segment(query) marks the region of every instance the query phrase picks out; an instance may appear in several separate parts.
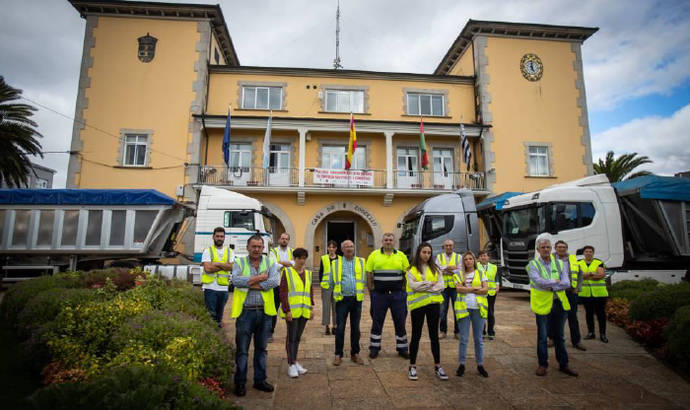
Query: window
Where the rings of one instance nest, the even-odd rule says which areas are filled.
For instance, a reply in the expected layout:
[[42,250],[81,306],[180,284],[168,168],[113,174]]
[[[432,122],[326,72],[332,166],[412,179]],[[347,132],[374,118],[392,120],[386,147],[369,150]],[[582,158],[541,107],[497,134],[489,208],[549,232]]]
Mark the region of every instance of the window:
[[440,94],[407,93],[407,115],[414,115],[439,116],[444,116],[444,96]]
[[41,210],[39,218],[39,227],[37,241],[36,240],[37,246],[46,246],[50,247],[52,244],[52,237],[54,225],[55,211],[53,210]]
[[251,165],[251,144],[230,144],[229,150],[230,154],[230,168],[233,170],[241,169],[246,172],[248,172]]
[[451,231],[454,224],[454,215],[429,215],[424,217],[424,222],[422,234],[422,240],[425,241],[438,237]]
[[147,157],[148,135],[139,135],[125,134],[125,144],[123,166],[146,166],[147,162]]
[[417,172],[418,156],[416,148],[397,148],[397,163],[398,175],[399,177],[412,176],[416,176]]
[[99,246],[100,244],[102,223],[103,217],[103,210],[88,210],[88,218],[86,234],[85,243],[86,246]]
[[549,150],[548,146],[528,146],[528,156],[529,176],[550,176],[549,165]]
[[242,101],[242,108],[246,109],[269,110],[267,109],[278,110],[282,109],[282,87],[257,87],[245,86],[242,90],[243,94]]
[[579,226],[587,226],[591,224],[595,214],[595,210],[594,206],[590,203],[580,203],[580,208],[581,218]]
[[550,203],[550,222],[549,231],[553,233],[587,226],[591,224],[595,214],[595,210],[592,203],[574,203]]
[[416,235],[419,224],[421,217],[420,215],[416,215],[411,219],[405,220],[403,224],[402,232],[401,236],[401,240],[413,238]]
[[509,237],[524,237],[532,235],[536,235],[545,231],[544,206],[538,206],[506,211],[504,217],[505,235]]
[[217,48],[214,48],[214,60],[216,65],[218,65],[220,60],[220,58],[219,53]]
[[224,214],[224,227],[229,228],[240,228],[245,229],[249,231],[254,231],[254,213],[250,211],[226,211]]
[[[322,146],[322,167],[326,169],[344,169],[345,167],[346,146]],[[366,169],[366,147],[357,147],[353,156],[353,161],[351,169]]]
[[36,178],[36,179],[34,182],[34,188],[41,189],[47,189],[48,187],[48,182],[46,179],[40,178]]
[[364,91],[354,90],[326,90],[325,101],[325,111],[330,112],[340,112],[347,113],[351,112],[356,113],[364,113]]

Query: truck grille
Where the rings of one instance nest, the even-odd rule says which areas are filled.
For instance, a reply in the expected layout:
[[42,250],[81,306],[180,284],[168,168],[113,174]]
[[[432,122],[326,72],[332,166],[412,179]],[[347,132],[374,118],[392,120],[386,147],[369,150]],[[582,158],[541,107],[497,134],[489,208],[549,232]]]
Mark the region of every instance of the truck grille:
[[533,256],[533,251],[531,252],[527,250],[504,250],[504,260],[507,268],[505,275],[510,282],[524,284],[529,284],[529,279],[525,267]]

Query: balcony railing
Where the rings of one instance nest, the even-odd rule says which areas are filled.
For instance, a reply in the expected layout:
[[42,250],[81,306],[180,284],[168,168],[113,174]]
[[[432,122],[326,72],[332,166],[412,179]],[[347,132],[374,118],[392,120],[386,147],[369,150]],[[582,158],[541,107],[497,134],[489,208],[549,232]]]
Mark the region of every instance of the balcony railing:
[[[299,187],[299,168],[284,168],[232,167],[228,168],[223,165],[195,167],[199,172],[197,181],[201,184],[242,187]],[[473,190],[485,190],[485,173],[471,172],[412,171],[393,170],[391,189],[416,190],[450,191],[465,188]],[[387,171],[382,169],[353,170],[314,168],[306,168],[304,172],[304,187],[319,188],[387,189]]]

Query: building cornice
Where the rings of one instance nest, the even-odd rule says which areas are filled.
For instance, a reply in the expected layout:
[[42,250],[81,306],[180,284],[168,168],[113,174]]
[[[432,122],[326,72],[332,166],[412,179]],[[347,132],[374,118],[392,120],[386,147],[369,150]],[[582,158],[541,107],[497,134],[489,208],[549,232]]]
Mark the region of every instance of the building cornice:
[[222,74],[226,73],[235,74],[264,75],[275,75],[297,77],[319,77],[340,78],[363,79],[375,79],[405,81],[428,82],[433,82],[447,84],[463,84],[474,85],[474,77],[470,76],[452,76],[431,74],[411,73],[387,72],[356,70],[342,70],[310,68],[276,67],[232,66],[214,65],[209,67],[211,74]]
[[[293,118],[272,117],[272,129],[281,130],[296,130],[342,132],[349,132],[350,127],[348,119]],[[364,120],[356,119],[357,132],[408,134],[419,134],[420,126],[419,122],[384,121],[378,120]],[[437,123],[424,121],[425,134],[433,135],[460,136],[460,123]],[[232,128],[245,129],[265,129],[268,117],[244,116],[236,116],[232,115]],[[207,129],[224,129],[226,122],[226,115],[205,115],[203,121]],[[479,124],[464,124],[467,137],[481,137],[482,129],[491,127]],[[202,115],[195,115],[196,120],[202,122]]]
[[190,4],[182,3],[143,2],[135,1],[124,1],[120,0],[114,1],[103,0],[99,1],[89,0],[68,0],[84,19],[89,15],[170,19],[193,20],[205,20],[210,22],[213,30],[226,61],[231,65],[236,65],[240,64],[221,9],[219,5]]
[[597,27],[564,26],[524,23],[518,23],[474,20],[470,19],[464,27],[435,70],[433,75],[447,75],[475,37],[479,35],[548,40],[569,41],[581,43],[598,31]]

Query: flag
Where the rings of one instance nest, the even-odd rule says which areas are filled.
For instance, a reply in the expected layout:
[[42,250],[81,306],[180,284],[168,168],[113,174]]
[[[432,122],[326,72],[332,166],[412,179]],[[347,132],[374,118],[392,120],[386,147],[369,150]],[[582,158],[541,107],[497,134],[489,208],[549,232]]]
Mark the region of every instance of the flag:
[[465,130],[464,126],[461,122],[460,126],[461,138],[461,143],[463,158],[467,166],[467,171],[470,171],[471,153],[470,147]]
[[270,113],[268,120],[267,127],[265,133],[263,144],[263,168],[268,168],[270,164],[270,141],[271,137],[272,115],[272,110]]
[[420,142],[421,164],[422,169],[428,169],[429,160],[425,140],[424,131],[423,118],[421,118],[420,129]]
[[351,169],[353,156],[355,152],[357,147],[356,128],[354,122],[353,115],[351,112],[350,127],[350,134],[349,139],[348,150],[346,154],[345,163],[345,169],[347,170]]
[[229,150],[230,142],[230,135],[231,113],[231,109],[232,108],[228,107],[228,112],[226,122],[223,139],[222,147],[224,159],[226,166],[229,166],[230,154]]

